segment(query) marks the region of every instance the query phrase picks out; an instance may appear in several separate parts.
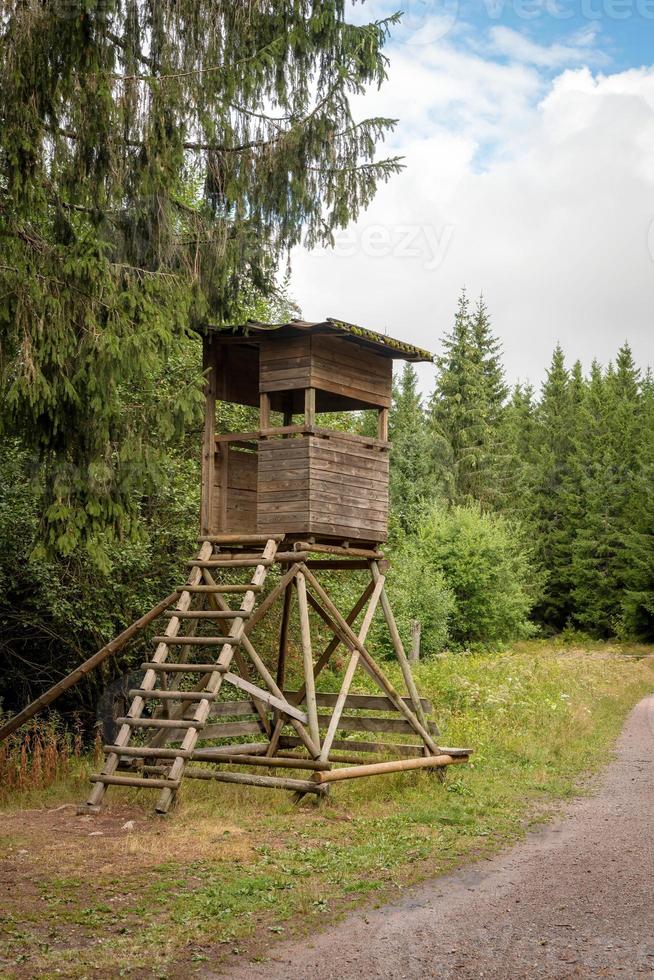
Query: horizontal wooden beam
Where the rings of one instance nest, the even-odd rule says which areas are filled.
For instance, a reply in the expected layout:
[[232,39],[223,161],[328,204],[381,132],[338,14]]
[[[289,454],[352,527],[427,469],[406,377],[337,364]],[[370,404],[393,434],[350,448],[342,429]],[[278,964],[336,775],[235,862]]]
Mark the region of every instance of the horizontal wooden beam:
[[320,784],[343,780],[425,768],[441,768],[449,765],[466,763],[469,756],[453,756],[446,753],[434,756],[430,756],[412,759],[393,760],[386,762],[378,762],[325,772],[316,772],[312,778],[316,782]]
[[224,534],[202,535],[198,537],[198,542],[208,542],[216,544],[244,545],[255,544],[266,544],[269,540],[282,541],[285,534],[258,534],[234,533]]
[[[397,709],[387,697],[383,695],[355,694],[349,693],[346,702],[346,708],[361,710],[375,710],[393,712],[397,712]],[[339,695],[333,692],[316,692],[316,699],[319,707],[335,707]],[[285,691],[284,697],[297,704],[298,692],[290,691]],[[420,699],[424,711],[429,714],[433,709],[429,700],[425,698]],[[401,698],[410,708],[412,701],[407,695]]]
[[385,556],[381,552],[371,549],[339,546],[320,543],[316,543],[309,541],[297,541],[294,546],[299,551],[305,551],[315,553],[323,553],[349,557],[354,557],[367,558],[373,560],[383,560]]
[[[246,431],[222,434],[216,434],[214,438],[217,445],[233,443],[249,443],[256,442],[263,438],[272,438],[276,436],[295,435],[317,436],[327,440],[331,437],[347,441],[384,452],[390,450],[390,441],[344,431],[330,429],[312,424],[300,423],[286,426],[265,426],[258,430]],[[200,540],[212,540],[207,537]]]
[[108,785],[118,785],[156,789],[178,789],[181,780],[177,779],[147,778],[134,776],[128,776],[105,774],[100,773],[98,774],[92,774],[89,778],[92,783],[102,783]]
[[185,777],[195,779],[213,780],[221,782],[256,786],[260,787],[281,789],[305,793],[324,794],[327,788],[319,785],[313,781],[279,777],[267,776],[245,773],[234,773],[197,769],[189,766],[185,771]]

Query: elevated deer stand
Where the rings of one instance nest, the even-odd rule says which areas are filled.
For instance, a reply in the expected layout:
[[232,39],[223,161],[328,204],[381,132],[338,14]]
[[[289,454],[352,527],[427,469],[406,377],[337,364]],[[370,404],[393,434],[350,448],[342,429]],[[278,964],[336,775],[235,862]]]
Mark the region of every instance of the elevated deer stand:
[[[393,359],[432,360],[427,352],[333,319],[321,323],[249,324],[228,330],[207,328],[203,338],[207,385],[204,433],[200,548],[161,636],[155,637],[156,647],[125,718],[94,782],[87,806],[97,808],[109,784],[140,786],[160,790],[156,811],[166,813],[184,777],[263,786],[323,795],[332,781],[407,769],[435,768],[466,761],[470,750],[439,748],[428,702],[419,697],[384,588],[388,564],[378,547],[387,537],[389,424]],[[407,689],[399,694],[366,647],[366,638],[378,605],[385,619]],[[346,574],[367,569],[371,580],[346,616],[337,608],[317,576],[324,570]],[[371,409],[378,411],[378,431],[374,439],[316,425],[320,413]],[[258,431],[215,434],[216,399],[260,408]],[[294,596],[298,605],[304,680],[297,691],[285,690],[289,621]],[[315,680],[342,643],[350,654],[339,693],[316,693]],[[267,644],[268,664],[250,638],[276,603],[281,605],[281,625]],[[327,625],[332,639],[316,658],[312,646],[311,613]],[[349,693],[357,671],[365,672],[379,687],[379,695]],[[414,736],[413,743],[376,740],[379,732]],[[273,770],[306,770],[311,778],[270,775]],[[350,733],[371,732],[366,742]],[[384,759],[363,764],[370,753]]]

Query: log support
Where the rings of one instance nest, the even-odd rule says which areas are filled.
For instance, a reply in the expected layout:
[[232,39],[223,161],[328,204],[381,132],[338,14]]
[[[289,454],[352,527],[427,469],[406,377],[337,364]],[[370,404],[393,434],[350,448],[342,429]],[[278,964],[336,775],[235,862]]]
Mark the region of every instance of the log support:
[[[298,540],[292,550],[280,551],[281,534],[260,539],[204,534],[199,553],[191,563],[188,581],[88,661],[0,729],[0,740],[118,650],[137,632],[176,603],[152,656],[143,664],[144,674],[139,685],[129,692],[133,700],[113,742],[106,746],[103,770],[95,775],[85,812],[96,812],[108,786],[129,786],[160,790],[157,811],[166,813],[184,779],[190,778],[289,790],[297,801],[307,794],[324,795],[330,783],[362,777],[422,769],[443,773],[448,766],[467,762],[472,749],[439,748],[430,705],[419,694],[386,591],[387,562],[378,550]],[[370,578],[348,615],[342,614],[317,575],[322,571],[347,573],[352,567],[368,569]],[[366,641],[377,612],[387,627],[405,690],[399,692],[374,657]],[[274,665],[270,668],[254,644],[255,630],[279,606]],[[316,682],[342,643],[348,655],[339,690],[335,694],[320,691]],[[315,658],[311,622],[312,612],[332,636]],[[302,681],[296,692],[284,690],[290,657],[295,657],[293,675],[301,668]],[[299,650],[289,641],[294,597],[297,603]],[[263,587],[270,569],[280,559],[282,573],[271,587]],[[300,779],[279,773],[307,770],[312,778]],[[215,548],[230,547],[229,558],[214,557]],[[357,676],[365,679],[365,693],[355,693]],[[146,735],[146,744],[132,744],[133,734]],[[231,580],[240,573],[250,580],[240,586]],[[230,578],[227,584],[217,579],[223,568]],[[255,549],[239,559],[239,546]],[[313,552],[330,556],[325,560],[310,559]],[[413,745],[401,739],[413,735]],[[269,776],[256,771],[268,767]]]

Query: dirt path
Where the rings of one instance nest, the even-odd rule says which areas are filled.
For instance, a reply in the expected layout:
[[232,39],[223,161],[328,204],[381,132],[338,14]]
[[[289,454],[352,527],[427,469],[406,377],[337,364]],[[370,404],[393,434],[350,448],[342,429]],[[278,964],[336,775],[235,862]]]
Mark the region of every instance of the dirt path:
[[[359,912],[317,937],[276,946],[269,961],[259,965],[245,965],[228,973],[231,978],[284,978],[288,980],[367,980],[371,978],[501,978],[654,977],[654,699],[653,695],[640,703],[630,716],[617,745],[617,757],[604,772],[592,796],[572,802],[557,821],[500,856],[406,892],[398,903],[365,913]],[[205,980],[217,975],[206,971]]]

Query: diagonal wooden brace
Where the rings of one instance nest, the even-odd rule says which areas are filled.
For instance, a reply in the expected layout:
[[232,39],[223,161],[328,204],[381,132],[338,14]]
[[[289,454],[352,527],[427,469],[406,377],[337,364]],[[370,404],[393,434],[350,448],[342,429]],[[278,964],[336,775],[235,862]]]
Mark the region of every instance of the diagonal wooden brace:
[[356,649],[379,685],[397,710],[401,712],[414,729],[421,737],[427,747],[431,749],[434,755],[439,755],[439,750],[430,734],[407,705],[406,705],[389,680],[350,627],[318,581],[309,569],[303,566],[302,571],[307,580],[334,622],[350,649]]

